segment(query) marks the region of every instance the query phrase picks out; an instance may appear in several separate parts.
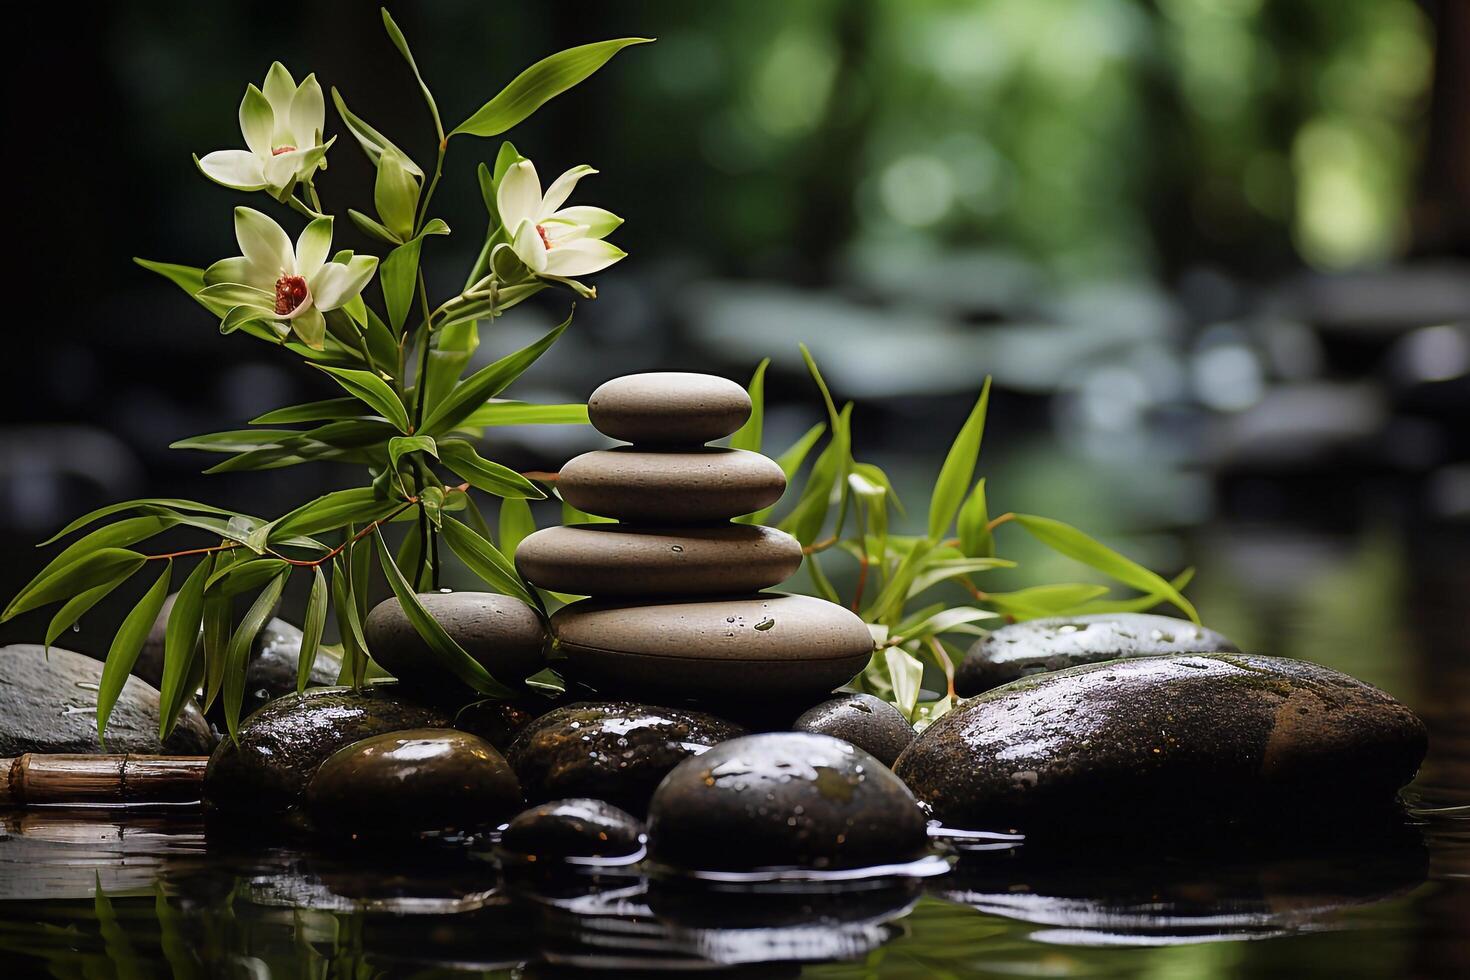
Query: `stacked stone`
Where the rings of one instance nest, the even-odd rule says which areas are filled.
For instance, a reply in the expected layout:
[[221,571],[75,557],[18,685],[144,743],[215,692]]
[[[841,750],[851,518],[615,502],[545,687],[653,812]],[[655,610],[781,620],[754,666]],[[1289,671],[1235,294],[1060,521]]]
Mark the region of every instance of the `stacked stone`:
[[776,503],[787,484],[780,466],[758,453],[705,445],[735,432],[749,417],[752,405],[744,389],[726,380],[701,374],[653,373],[616,378],[595,390],[588,403],[591,422],[600,432],[633,445],[583,454],[562,467],[557,486],[564,500],[581,510],[621,522],[548,528],[526,537],[516,552],[517,567],[527,580],[545,589],[591,597],[565,606],[552,617],[551,628],[574,676],[601,690],[714,702],[758,696],[787,701],[819,697],[861,671],[872,652],[871,636],[859,616],[821,599],[759,591],[781,583],[799,568],[803,554],[797,540],[776,529],[730,522]]

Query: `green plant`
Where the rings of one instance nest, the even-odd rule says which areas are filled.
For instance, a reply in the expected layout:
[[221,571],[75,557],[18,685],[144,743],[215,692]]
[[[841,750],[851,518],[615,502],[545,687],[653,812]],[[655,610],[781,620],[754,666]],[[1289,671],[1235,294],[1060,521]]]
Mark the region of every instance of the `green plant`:
[[[306,219],[295,243],[273,218],[251,208],[236,208],[235,227],[242,254],[203,268],[137,260],[181,287],[218,319],[223,334],[242,333],[280,347],[333,379],[344,396],[267,412],[242,429],[181,440],[175,447],[225,455],[208,473],[271,469],[315,461],[356,462],[368,470],[364,485],[335,490],[271,520],[188,500],[151,498],[113,504],[76,519],[44,545],[111,518],[69,544],[8,604],[0,620],[59,603],[45,635],[48,646],[90,608],[148,566],[158,569],[111,644],[98,697],[99,734],[176,577],[183,577],[166,629],[160,732],[170,731],[187,699],[203,685],[206,707],[220,697],[231,734],[239,723],[250,644],[294,573],[311,576],[299,684],[304,688],[330,609],[342,635],[344,681],[361,683],[368,660],[361,628],[374,558],[440,665],[486,696],[512,695],[425,613],[414,592],[438,585],[441,540],[494,588],[541,606],[491,540],[470,491],[521,502],[545,494],[525,476],[480,455],[474,442],[489,425],[586,422],[586,405],[531,405],[498,397],[562,335],[571,318],[529,346],[463,377],[479,341],[478,327],[546,288],[560,288],[590,300],[596,291],[576,278],[604,269],[625,254],[604,239],[622,220],[601,208],[561,206],[590,167],[569,169],[543,194],[534,166],[506,141],[492,166],[478,165],[478,180],[488,218],[481,247],[459,293],[433,304],[420,265],[427,242],[451,229],[430,211],[452,139],[503,134],[641,38],[609,40],[561,51],[528,68],[467,119],[446,133],[437,105],[400,29],[384,9],[383,26],[417,82],[433,124],[437,155],[429,172],[331,94],[340,120],[377,169],[372,214],[348,208],[350,222],[384,246],[382,258],[331,249],[335,219],[324,211],[316,181],[336,138],[324,139],[325,99],[314,74],[298,84],[280,63],[273,64],[262,86],[249,85],[238,112],[246,149],[220,150],[195,159],[205,177],[236,190],[262,194]],[[201,531],[212,543],[153,554],[139,545],[176,527]],[[405,530],[395,552],[388,547],[383,529],[397,523]],[[370,305],[363,291],[376,278],[382,302]],[[252,595],[248,610],[236,621],[233,606]],[[193,560],[187,576],[175,568]]]
[[[819,595],[859,613],[873,632],[876,654],[851,687],[891,700],[912,722],[929,723],[954,704],[954,660],[965,652],[948,638],[984,635],[983,623],[1101,612],[1142,611],[1167,601],[1198,623],[1197,611],[1181,592],[1193,575],[1189,569],[1170,582],[1071,526],[1050,518],[1011,512],[989,516],[985,478],[975,479],[991,388],[988,377],[970,415],[958,433],[934,482],[923,535],[892,534],[893,516],[905,514],[888,476],[877,466],[854,457],[850,402],[839,410],[810,352],[802,345],[804,361],[822,397],[827,415],[777,458],[789,481],[794,479],[825,435],[826,443],[809,468],[800,492],[776,525],[797,537],[805,554],[804,568]],[[997,556],[996,531],[1005,526],[1018,526],[1049,547],[1141,593],[1124,599],[1107,598],[1109,587],[1090,583],[1058,583],[1007,592],[984,591],[975,584],[976,575],[1017,564]],[[758,365],[748,389],[755,409],[746,425],[732,437],[731,446],[759,451],[762,440],[765,373],[769,360]],[[834,552],[845,554],[856,564],[856,585],[850,598],[844,601],[824,570],[823,559]],[[944,674],[949,690],[936,701],[918,701],[926,662]],[[964,605],[922,599],[943,583],[958,583],[972,599]],[[747,523],[768,523],[773,513],[769,510],[740,518]]]

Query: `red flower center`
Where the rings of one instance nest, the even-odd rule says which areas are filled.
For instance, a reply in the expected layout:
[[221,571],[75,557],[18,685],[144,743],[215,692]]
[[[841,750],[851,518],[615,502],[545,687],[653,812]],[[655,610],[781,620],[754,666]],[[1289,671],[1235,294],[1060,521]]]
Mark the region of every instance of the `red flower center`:
[[543,226],[538,224],[536,228],[545,248],[549,250],[553,247],[553,242]]
[[272,156],[277,156],[287,152],[291,152],[296,150],[296,147],[289,145],[283,145],[272,150]]
[[307,283],[304,277],[298,276],[283,275],[278,280],[275,286],[275,311],[277,315],[289,315],[306,300],[308,293]]

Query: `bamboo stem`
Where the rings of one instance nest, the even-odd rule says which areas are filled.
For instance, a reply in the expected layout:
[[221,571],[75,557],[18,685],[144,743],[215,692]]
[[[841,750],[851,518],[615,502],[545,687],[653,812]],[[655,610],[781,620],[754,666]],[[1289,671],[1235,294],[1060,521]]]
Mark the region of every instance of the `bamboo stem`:
[[192,802],[199,800],[208,756],[40,754],[29,753],[13,758],[0,758],[0,807],[20,807],[42,804],[120,804]]

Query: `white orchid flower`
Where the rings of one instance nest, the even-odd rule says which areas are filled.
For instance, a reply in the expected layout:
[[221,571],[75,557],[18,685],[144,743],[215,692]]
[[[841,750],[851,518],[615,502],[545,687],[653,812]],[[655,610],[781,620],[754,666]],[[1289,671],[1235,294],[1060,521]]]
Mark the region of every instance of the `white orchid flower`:
[[249,84],[239,110],[240,127],[248,149],[216,150],[196,161],[204,175],[222,185],[243,191],[267,190],[280,198],[299,180],[308,179],[316,169],[325,167],[325,154],[332,141],[322,142],[325,114],[322,89],[313,73],[298,86],[281,62],[272,64],[262,89]]
[[626,253],[603,239],[623,222],[621,218],[601,208],[582,206],[561,208],[581,177],[598,173],[586,165],[571,168],[556,179],[544,195],[534,164],[529,160],[522,159],[509,167],[499,183],[496,198],[497,208],[516,256],[536,275],[563,278],[584,275],[602,270],[625,257]]
[[243,255],[218,261],[204,271],[205,286],[198,298],[230,306],[220,328],[227,332],[251,321],[265,321],[277,324],[275,331],[281,337],[292,331],[311,348],[321,349],[324,343],[325,313],[343,306],[358,296],[377,270],[377,257],[347,255],[345,261],[329,261],[333,219],[325,217],[312,220],[302,232],[294,246],[285,231],[273,219],[257,211],[242,207],[235,209],[235,233]]

